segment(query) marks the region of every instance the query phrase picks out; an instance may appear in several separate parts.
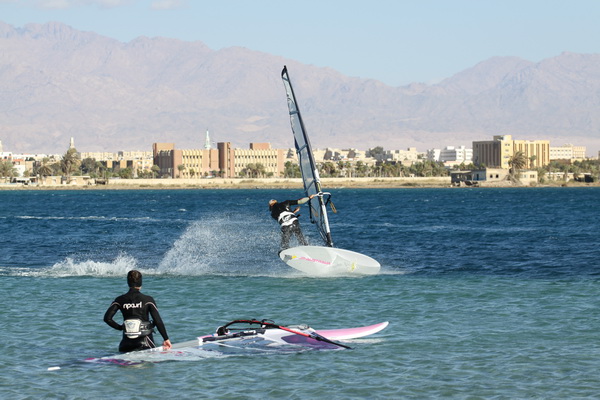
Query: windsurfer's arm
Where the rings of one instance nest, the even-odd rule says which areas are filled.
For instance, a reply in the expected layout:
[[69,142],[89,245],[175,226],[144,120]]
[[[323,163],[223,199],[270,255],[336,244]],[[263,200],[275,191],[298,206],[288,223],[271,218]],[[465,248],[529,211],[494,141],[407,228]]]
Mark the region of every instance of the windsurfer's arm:
[[115,302],[113,302],[106,312],[104,316],[104,322],[106,323],[113,328],[117,330],[123,330],[123,326],[114,321],[113,318],[116,313],[119,309],[119,304]]
[[[157,308],[154,303],[150,303],[150,305],[149,309],[153,322],[154,326],[156,327],[163,338],[165,343],[168,342],[170,348],[170,343],[168,335],[164,324],[161,318]],[[165,344],[162,345],[166,347]]]
[[310,199],[314,198],[316,195],[313,194],[308,197],[300,198],[302,199],[297,200],[297,204],[300,205],[307,203]]

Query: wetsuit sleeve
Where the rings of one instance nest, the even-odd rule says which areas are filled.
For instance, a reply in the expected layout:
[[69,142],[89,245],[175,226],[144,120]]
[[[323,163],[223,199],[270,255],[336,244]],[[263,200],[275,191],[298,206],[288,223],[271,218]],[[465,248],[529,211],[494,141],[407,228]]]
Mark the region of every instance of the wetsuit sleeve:
[[106,323],[113,328],[117,330],[123,330],[123,326],[114,321],[113,318],[116,313],[119,309],[119,304],[115,302],[113,302],[110,306],[106,312],[104,316],[104,322]]
[[163,338],[164,340],[168,340],[169,338],[167,333],[166,328],[161,318],[155,303],[150,303],[149,306],[149,311],[151,315],[153,322],[154,326],[156,327]]
[[305,197],[303,198],[302,198],[296,201],[297,206],[298,205],[301,205],[307,203],[310,199],[309,197]]

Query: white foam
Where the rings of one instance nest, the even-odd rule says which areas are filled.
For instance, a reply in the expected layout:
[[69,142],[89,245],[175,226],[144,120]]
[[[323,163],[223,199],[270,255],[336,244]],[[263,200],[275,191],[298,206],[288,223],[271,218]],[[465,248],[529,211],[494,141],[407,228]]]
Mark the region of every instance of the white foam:
[[130,269],[139,269],[135,258],[127,255],[121,254],[116,257],[113,261],[95,261],[91,260],[81,261],[76,261],[71,258],[66,258],[65,260],[54,265],[48,269],[39,272],[45,275],[60,277],[73,276],[117,276],[121,277],[127,274]]
[[202,219],[191,224],[179,239],[175,241],[172,247],[164,256],[157,269],[160,273],[191,275],[214,274],[244,274],[257,275],[272,274],[279,264],[276,254],[279,243],[279,229],[275,224],[271,225],[268,220],[256,218],[252,219],[245,218],[241,219],[236,216],[216,216]]

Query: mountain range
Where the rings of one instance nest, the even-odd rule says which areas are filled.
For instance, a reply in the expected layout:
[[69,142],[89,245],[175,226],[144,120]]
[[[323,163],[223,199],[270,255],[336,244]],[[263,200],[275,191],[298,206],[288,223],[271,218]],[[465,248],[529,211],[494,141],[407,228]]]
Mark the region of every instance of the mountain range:
[[0,137],[5,151],[36,153],[64,153],[72,136],[79,151],[150,150],[152,142],[174,142],[178,148],[203,148],[206,129],[214,142],[232,142],[235,147],[248,147],[249,142],[270,142],[276,149],[293,147],[285,93],[280,75],[283,66],[287,65],[302,114],[314,148],[333,147],[366,149],[379,146],[389,150],[416,147],[421,151],[436,147],[470,145],[475,140],[490,140],[493,135],[512,134],[515,139],[549,139],[552,147],[569,143],[586,146],[589,155],[596,155],[600,147],[600,54],[565,53],[536,63],[515,57],[493,57],[433,85],[418,83],[394,88],[375,80],[349,77],[329,68],[323,68],[240,47],[212,50],[200,41],[191,42],[159,37],[140,37],[126,43],[90,32],[79,31],[61,23],[29,24],[19,29],[0,21]]

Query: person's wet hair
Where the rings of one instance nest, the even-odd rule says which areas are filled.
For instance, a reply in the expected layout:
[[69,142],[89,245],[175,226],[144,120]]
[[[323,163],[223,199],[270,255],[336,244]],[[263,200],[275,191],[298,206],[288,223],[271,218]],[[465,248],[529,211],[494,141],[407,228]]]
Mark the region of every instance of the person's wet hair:
[[136,270],[130,270],[127,276],[127,281],[130,288],[133,287],[141,287],[142,285],[142,273]]

